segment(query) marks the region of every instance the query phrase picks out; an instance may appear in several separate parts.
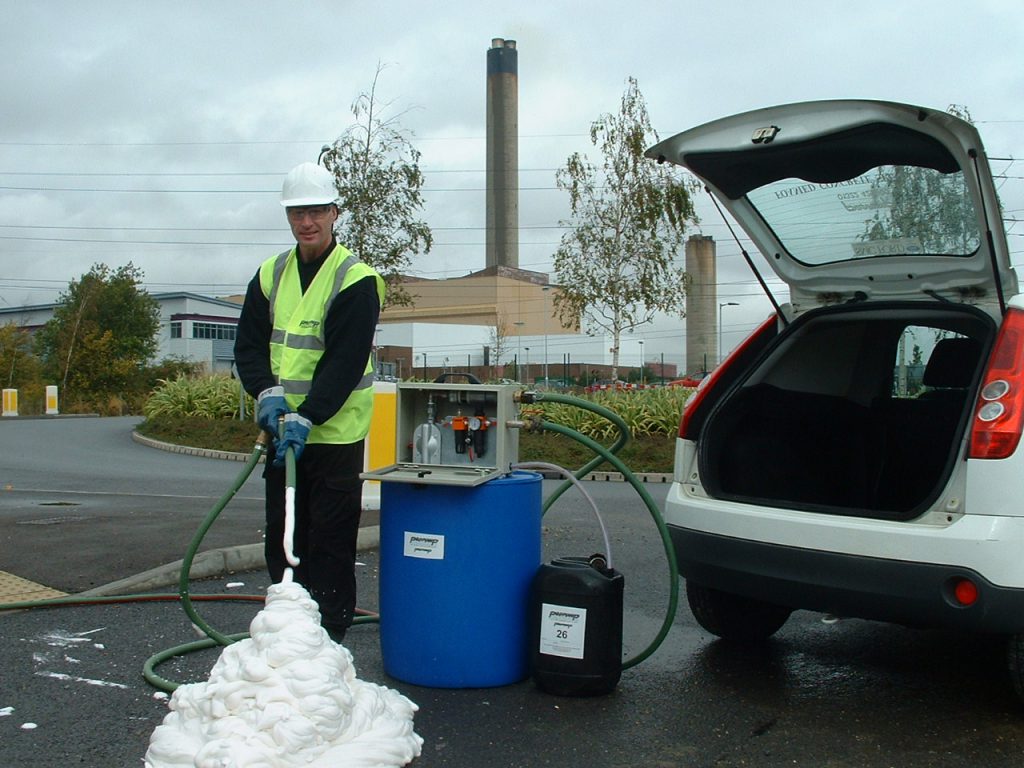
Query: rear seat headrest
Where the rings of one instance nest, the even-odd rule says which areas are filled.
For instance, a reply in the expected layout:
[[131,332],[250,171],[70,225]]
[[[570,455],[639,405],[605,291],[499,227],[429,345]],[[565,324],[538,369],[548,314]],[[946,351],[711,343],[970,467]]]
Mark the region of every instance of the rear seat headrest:
[[975,339],[964,337],[942,339],[937,342],[928,361],[921,381],[925,386],[940,388],[965,388],[969,386],[974,376],[981,352],[981,344]]

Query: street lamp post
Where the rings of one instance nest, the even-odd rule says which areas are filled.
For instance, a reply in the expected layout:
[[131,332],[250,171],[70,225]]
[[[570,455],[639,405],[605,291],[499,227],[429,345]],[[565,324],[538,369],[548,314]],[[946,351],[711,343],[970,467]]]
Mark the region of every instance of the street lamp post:
[[522,348],[521,343],[521,330],[525,323],[526,322],[520,320],[513,323],[517,329],[516,335],[517,335],[516,375],[517,381],[521,380],[520,366],[521,352]]
[[644,353],[643,355],[644,340],[640,339],[638,342],[640,350],[640,381],[641,389],[644,385]]
[[529,355],[530,347],[526,346],[528,347],[524,347],[525,354],[524,371],[525,383],[529,384]]
[[720,364],[724,357],[723,352],[722,337],[722,309],[726,306],[738,306],[738,302],[727,302],[719,304],[718,343],[718,361]]

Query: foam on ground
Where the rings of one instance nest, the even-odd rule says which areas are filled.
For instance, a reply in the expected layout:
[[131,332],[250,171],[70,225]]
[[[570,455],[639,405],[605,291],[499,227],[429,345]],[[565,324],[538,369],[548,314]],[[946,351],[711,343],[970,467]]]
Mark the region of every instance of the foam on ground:
[[250,624],[250,638],[225,647],[207,682],[179,686],[170,698],[170,712],[152,734],[144,762],[147,768],[380,768],[404,766],[420,754],[423,741],[413,730],[413,718],[418,706],[395,690],[357,679],[350,651],[332,641],[319,623],[318,607],[300,584],[281,583],[270,586],[265,606]]

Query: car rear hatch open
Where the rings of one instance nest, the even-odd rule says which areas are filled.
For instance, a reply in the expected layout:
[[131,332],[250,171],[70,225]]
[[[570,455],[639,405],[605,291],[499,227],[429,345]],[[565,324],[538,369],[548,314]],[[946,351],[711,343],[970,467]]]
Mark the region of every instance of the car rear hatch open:
[[649,157],[682,165],[700,177],[756,244],[778,276],[789,285],[794,312],[851,300],[940,300],[1005,307],[1005,299],[1017,292],[995,189],[980,136],[970,123],[944,112],[888,102],[860,100],[837,100],[799,103],[756,110],[707,123],[664,140],[647,151]]

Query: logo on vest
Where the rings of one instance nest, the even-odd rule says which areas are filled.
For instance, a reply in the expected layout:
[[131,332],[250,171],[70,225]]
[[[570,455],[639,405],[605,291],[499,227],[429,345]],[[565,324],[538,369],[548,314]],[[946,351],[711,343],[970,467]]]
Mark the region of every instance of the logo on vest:
[[320,325],[320,320],[307,320],[309,319],[300,321],[299,326],[300,328],[308,330],[316,330]]

